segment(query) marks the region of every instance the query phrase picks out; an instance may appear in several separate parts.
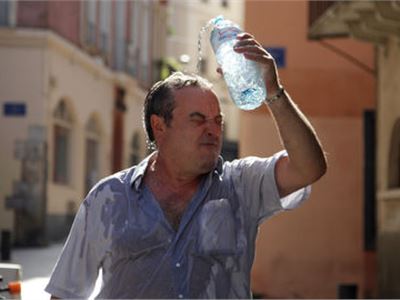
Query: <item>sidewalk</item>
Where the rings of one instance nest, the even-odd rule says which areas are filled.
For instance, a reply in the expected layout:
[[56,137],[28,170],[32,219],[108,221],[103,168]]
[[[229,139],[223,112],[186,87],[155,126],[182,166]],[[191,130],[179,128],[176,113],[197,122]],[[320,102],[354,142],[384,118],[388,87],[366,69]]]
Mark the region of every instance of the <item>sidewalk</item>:
[[44,289],[48,281],[53,268],[62,249],[63,244],[56,244],[46,247],[34,248],[13,249],[11,255],[11,263],[20,264],[22,269],[22,299],[49,299],[50,295],[44,291]]
[[[48,282],[54,266],[63,248],[63,243],[58,244],[54,244],[47,247],[33,248],[13,249],[11,255],[11,259],[13,259],[9,262],[21,265],[22,273],[22,294],[21,296],[22,300],[28,300],[33,299],[35,300],[50,299],[50,294],[44,291],[44,289]],[[101,280],[98,280],[92,294],[88,299],[93,299],[95,295],[99,292]]]

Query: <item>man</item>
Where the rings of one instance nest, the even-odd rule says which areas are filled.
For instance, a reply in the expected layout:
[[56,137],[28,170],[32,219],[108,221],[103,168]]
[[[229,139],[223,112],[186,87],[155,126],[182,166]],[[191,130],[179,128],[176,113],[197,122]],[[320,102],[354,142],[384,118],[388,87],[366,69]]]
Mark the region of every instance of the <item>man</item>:
[[251,35],[244,33],[239,35],[235,50],[262,66],[269,97],[266,102],[274,118],[284,146],[286,150],[267,158],[251,157],[224,163],[219,156],[221,150],[223,118],[217,98],[207,81],[197,76],[178,73],[155,85],[147,95],[144,110],[144,122],[149,141],[155,144],[156,151],[138,165],[113,175],[101,181],[92,189],[80,208],[62,254],[55,268],[46,290],[55,297],[70,298],[85,298],[91,294],[99,269],[102,269],[103,280],[99,298],[250,298],[250,272],[254,256],[256,234],[260,223],[267,218],[281,210],[294,208],[309,195],[309,185],[321,177],[326,171],[326,162],[319,142],[311,126],[291,100],[280,84],[274,60]]

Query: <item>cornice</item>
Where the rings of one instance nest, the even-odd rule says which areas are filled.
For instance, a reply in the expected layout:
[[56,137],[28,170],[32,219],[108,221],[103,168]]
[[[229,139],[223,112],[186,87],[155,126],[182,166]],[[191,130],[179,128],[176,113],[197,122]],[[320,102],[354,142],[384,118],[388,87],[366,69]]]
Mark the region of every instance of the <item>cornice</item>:
[[14,28],[0,28],[0,47],[27,48],[36,48],[38,49],[54,51],[70,61],[71,63],[78,64],[96,77],[108,80],[115,81],[116,73],[103,64],[100,60],[96,62],[96,58],[91,56],[75,45],[47,29],[36,29]]

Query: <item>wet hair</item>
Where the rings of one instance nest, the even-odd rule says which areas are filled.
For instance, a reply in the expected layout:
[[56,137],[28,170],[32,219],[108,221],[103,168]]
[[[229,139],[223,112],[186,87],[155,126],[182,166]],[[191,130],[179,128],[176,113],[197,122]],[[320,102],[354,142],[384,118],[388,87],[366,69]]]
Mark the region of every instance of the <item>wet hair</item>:
[[150,120],[152,114],[154,114],[163,118],[167,126],[170,126],[173,116],[173,111],[175,107],[174,91],[187,87],[198,87],[202,89],[211,89],[212,85],[209,81],[199,75],[179,72],[175,72],[164,80],[155,83],[149,91],[145,99],[144,105],[143,116],[144,128],[146,132],[148,143],[151,148],[155,148],[155,139]]

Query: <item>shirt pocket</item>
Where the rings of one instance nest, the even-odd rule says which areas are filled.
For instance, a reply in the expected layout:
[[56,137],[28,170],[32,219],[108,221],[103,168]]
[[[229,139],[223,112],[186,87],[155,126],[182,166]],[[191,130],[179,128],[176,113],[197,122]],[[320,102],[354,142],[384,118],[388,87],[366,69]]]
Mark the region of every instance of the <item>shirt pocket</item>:
[[196,239],[196,246],[191,256],[190,281],[190,298],[227,298],[228,296],[231,275],[235,272],[240,271],[240,263],[243,253],[243,249],[242,222],[240,216],[239,208],[235,208],[234,204],[226,198],[207,201],[201,208],[197,219],[197,229],[196,234],[191,238]]
[[238,246],[238,235],[240,231],[241,225],[240,219],[236,217],[235,212],[229,200],[225,198],[220,199],[211,200],[204,204],[200,211],[198,222],[199,228],[197,240],[197,254],[201,256],[234,256],[239,254],[240,250]]

